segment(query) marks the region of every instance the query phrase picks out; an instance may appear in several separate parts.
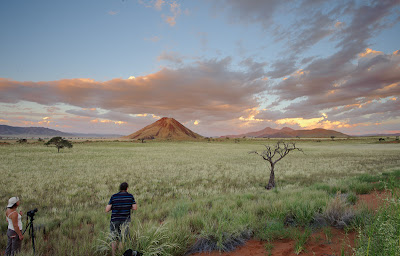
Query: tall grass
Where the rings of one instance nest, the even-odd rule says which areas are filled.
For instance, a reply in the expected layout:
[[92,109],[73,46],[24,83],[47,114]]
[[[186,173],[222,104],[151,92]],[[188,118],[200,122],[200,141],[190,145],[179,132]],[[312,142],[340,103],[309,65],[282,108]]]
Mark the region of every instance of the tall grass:
[[[35,225],[45,228],[37,231],[37,251],[39,255],[98,255],[97,248],[103,254],[109,253],[109,242],[104,235],[108,233],[110,215],[104,213],[104,209],[111,195],[116,192],[120,183],[126,180],[130,185],[129,190],[139,204],[130,228],[132,240],[125,242],[126,247],[138,248],[146,251],[147,255],[181,255],[190,250],[216,249],[229,250],[251,236],[268,240],[278,236],[278,232],[265,233],[271,225],[278,231],[282,226],[306,227],[313,221],[315,214],[323,212],[338,190],[343,192],[355,190],[357,194],[364,191],[355,189],[368,181],[352,179],[350,184],[345,179],[362,175],[374,175],[386,171],[391,171],[400,165],[398,157],[400,149],[396,144],[368,144],[358,141],[325,141],[318,143],[311,141],[299,141],[296,145],[302,148],[306,154],[290,154],[276,166],[277,189],[268,192],[264,189],[269,174],[264,161],[246,152],[263,148],[265,141],[251,140],[242,140],[238,142],[150,142],[146,143],[112,142],[75,143],[73,148],[57,153],[55,149],[36,144],[0,146],[0,200],[6,204],[9,197],[16,195],[21,197],[21,210],[26,211],[37,207],[39,211],[36,216]],[[29,254],[31,247],[29,237],[25,238],[22,252]],[[0,248],[5,248],[6,236],[0,236]],[[0,230],[5,235],[6,223],[0,222]],[[154,241],[159,241],[155,246]]]
[[397,181],[400,177],[400,170],[389,176],[388,188],[393,194],[387,198],[385,206],[381,207],[376,215],[365,225],[359,227],[359,245],[355,253],[356,256],[361,255],[368,255],[372,256],[385,255],[393,255],[397,256],[400,255],[400,189],[400,183]]

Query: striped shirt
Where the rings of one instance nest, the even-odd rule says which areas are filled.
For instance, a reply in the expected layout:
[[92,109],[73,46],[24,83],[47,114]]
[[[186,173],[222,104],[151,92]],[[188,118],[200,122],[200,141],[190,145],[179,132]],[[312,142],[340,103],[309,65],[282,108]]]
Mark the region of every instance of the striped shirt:
[[135,200],[132,194],[128,193],[129,192],[122,191],[111,196],[110,200],[108,204],[112,206],[111,210],[112,208],[111,222],[120,221],[129,221],[132,207],[133,204],[136,204]]

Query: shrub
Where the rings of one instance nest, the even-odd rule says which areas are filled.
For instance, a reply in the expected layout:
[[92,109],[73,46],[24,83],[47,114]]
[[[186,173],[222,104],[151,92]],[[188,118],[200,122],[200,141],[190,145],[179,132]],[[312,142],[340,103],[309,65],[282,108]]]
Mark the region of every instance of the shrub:
[[335,227],[342,228],[346,227],[345,226],[349,225],[354,216],[354,212],[353,211],[349,206],[345,199],[342,197],[341,193],[337,193],[336,197],[330,202],[328,204],[325,210],[322,215],[326,219],[329,224]]
[[275,219],[274,220],[270,220],[266,222],[260,224],[256,229],[254,236],[258,239],[266,241],[272,241],[276,239],[279,239],[288,238],[288,233],[283,222]]
[[351,193],[348,193],[346,198],[348,203],[354,205],[356,204],[357,200],[358,199],[356,194],[353,192],[349,192]]
[[383,255],[400,255],[400,205],[398,197],[397,200],[390,201],[390,206],[383,208],[381,208],[377,215],[373,218],[372,222],[363,229],[360,230],[359,241],[359,246],[356,251],[355,256],[364,255],[374,256]]
[[358,181],[354,182],[349,185],[349,189],[353,191],[357,194],[367,194],[371,192],[374,188],[374,184],[371,183],[357,182]]
[[295,246],[294,249],[295,254],[299,254],[303,251],[305,250],[305,245],[310,237],[311,235],[311,229],[307,228],[303,231],[305,232],[302,232],[298,230],[294,233]]
[[[179,248],[178,244],[171,242],[171,230],[167,228],[167,225],[163,224],[158,226],[150,225],[148,224],[144,226],[139,222],[135,222],[130,228],[130,236],[126,236],[122,235],[121,241],[123,250],[119,254],[128,249],[133,249],[141,252],[145,255],[160,256],[168,256],[172,255],[171,250]],[[116,239],[110,234],[104,233],[102,238],[98,239],[96,247],[96,250],[101,253],[106,253],[111,250],[111,243]],[[123,234],[125,232],[120,232]]]

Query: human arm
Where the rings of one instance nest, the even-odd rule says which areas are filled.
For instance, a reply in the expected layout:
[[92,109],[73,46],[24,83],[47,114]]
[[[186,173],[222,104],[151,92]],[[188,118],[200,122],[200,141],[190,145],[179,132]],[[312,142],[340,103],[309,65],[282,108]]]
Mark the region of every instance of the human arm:
[[108,204],[105,209],[105,212],[110,212],[112,208],[112,205],[110,204]]
[[132,210],[137,210],[137,204],[135,203],[136,204],[132,204]]

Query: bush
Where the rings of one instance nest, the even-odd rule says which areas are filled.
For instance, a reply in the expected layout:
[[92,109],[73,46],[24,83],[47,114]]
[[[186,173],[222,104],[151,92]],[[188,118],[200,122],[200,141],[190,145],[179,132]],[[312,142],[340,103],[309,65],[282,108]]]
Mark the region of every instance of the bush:
[[288,233],[283,222],[278,220],[270,220],[268,221],[260,224],[257,228],[254,235],[256,238],[265,241],[272,241],[276,239],[279,239],[288,238]]
[[341,194],[342,193],[337,193],[336,197],[329,203],[328,204],[323,214],[322,214],[329,224],[335,227],[342,228],[350,224],[355,214]]
[[356,194],[354,192],[350,192],[349,194],[348,192],[346,199],[349,204],[355,205],[357,201],[357,199],[358,199]]
[[[164,224],[157,226],[149,224],[143,226],[140,222],[135,222],[130,228],[130,236],[122,236],[121,241],[123,250],[119,254],[128,249],[133,249],[141,252],[145,255],[162,256],[169,256],[173,255],[171,251],[179,248],[179,245],[171,241],[171,235],[174,233]],[[109,234],[104,233],[102,238],[98,240],[96,248],[99,253],[105,254],[109,251],[111,251],[111,243],[116,239]],[[123,234],[125,232],[120,232]]]
[[371,192],[374,188],[375,187],[374,184],[371,183],[357,182],[358,181],[354,182],[349,185],[349,189],[357,194],[367,194]]
[[356,251],[355,256],[367,255],[371,256],[390,255],[400,255],[400,202],[398,197],[396,200],[390,200],[390,203],[388,207],[381,208],[370,224],[366,225],[366,227],[361,230],[359,238],[359,246]]

